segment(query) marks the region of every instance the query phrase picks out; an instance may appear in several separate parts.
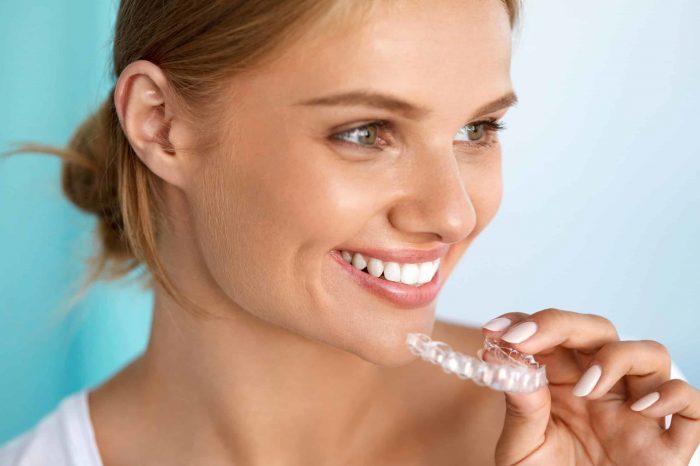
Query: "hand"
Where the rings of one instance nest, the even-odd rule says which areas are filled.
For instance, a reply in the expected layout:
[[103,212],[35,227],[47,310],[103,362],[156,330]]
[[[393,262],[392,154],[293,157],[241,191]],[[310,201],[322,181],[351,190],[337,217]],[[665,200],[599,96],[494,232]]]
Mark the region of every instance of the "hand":
[[[533,354],[541,364],[545,364],[549,384],[532,393],[506,393],[506,414],[503,429],[496,448],[496,462],[497,466],[556,465],[589,465],[686,466],[700,442],[700,391],[679,379],[670,380],[671,359],[666,348],[656,341],[620,341],[616,330],[610,321],[600,316],[552,309],[546,309],[530,315],[523,313],[509,313],[501,316],[511,321],[495,319],[483,327],[485,336],[504,339],[521,352]],[[671,428],[665,429],[664,416],[673,414]]]

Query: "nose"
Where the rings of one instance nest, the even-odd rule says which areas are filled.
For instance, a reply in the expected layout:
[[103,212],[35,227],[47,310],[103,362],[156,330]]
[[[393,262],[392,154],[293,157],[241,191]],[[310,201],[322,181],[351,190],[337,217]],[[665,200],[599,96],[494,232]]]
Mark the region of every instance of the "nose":
[[415,235],[426,234],[438,235],[440,241],[447,243],[457,242],[468,236],[475,229],[477,221],[475,208],[465,187],[459,164],[453,154],[454,150],[451,144],[449,148],[438,148],[414,157],[402,180],[404,195],[395,202],[389,212],[389,220],[394,227],[403,232]]

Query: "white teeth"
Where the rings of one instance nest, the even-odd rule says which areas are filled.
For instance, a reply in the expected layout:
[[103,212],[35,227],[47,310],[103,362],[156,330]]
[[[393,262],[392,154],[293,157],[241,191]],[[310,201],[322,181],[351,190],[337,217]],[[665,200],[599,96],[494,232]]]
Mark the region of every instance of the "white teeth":
[[384,264],[384,278],[390,281],[395,282],[399,282],[401,278],[401,268],[399,264],[395,262],[388,262]]
[[401,282],[405,284],[412,285],[418,281],[419,267],[417,264],[403,264],[401,267]]
[[431,281],[439,267],[440,258],[433,261],[421,263],[411,263],[403,264],[395,262],[385,262],[375,258],[362,255],[361,253],[355,253],[348,251],[341,251],[341,255],[343,260],[351,264],[358,270],[364,270],[371,275],[378,278],[383,276],[383,278],[389,281],[402,283],[415,286],[420,286]]
[[418,278],[418,282],[424,283],[429,282],[432,278],[436,269],[433,262],[428,262],[420,264],[419,269]]
[[365,259],[362,254],[358,253],[355,253],[352,260],[352,265],[359,270],[360,270],[364,269],[367,265],[367,263]]
[[372,276],[377,277],[381,276],[384,271],[384,264],[381,260],[374,258],[370,258],[367,267],[368,271]]

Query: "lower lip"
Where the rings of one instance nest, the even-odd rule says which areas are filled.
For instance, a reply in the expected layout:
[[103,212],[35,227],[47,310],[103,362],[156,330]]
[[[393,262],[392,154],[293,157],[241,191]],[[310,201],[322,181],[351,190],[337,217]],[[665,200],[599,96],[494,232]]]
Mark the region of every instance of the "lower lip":
[[399,282],[394,282],[381,278],[375,277],[368,273],[359,270],[343,259],[339,251],[334,250],[329,253],[341,266],[349,274],[350,278],[358,284],[376,295],[389,301],[393,304],[398,307],[407,309],[425,306],[434,301],[441,287],[440,278],[440,272],[439,267],[431,281],[420,286],[407,285]]

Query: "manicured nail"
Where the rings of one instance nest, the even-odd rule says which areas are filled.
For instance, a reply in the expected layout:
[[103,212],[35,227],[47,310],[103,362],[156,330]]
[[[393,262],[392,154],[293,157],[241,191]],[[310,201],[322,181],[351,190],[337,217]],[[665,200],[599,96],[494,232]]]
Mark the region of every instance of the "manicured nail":
[[537,324],[531,321],[518,324],[506,332],[501,338],[503,340],[510,343],[520,343],[532,336],[537,330]]
[[504,317],[500,317],[492,319],[483,325],[482,324],[482,328],[492,331],[501,331],[507,328],[511,325],[512,321],[508,318]]
[[479,360],[482,360],[480,361],[485,362],[483,358],[483,354],[484,350],[483,349],[479,349],[476,354]]
[[629,407],[634,411],[641,411],[649,407],[659,400],[660,396],[660,392],[653,392],[646,395],[638,400],[633,404]]
[[594,364],[584,373],[575,386],[572,391],[572,394],[578,397],[584,397],[591,393],[601,376],[602,372],[602,368],[599,364]]

